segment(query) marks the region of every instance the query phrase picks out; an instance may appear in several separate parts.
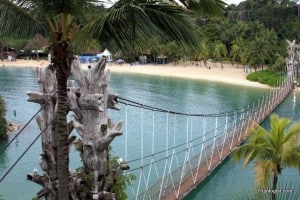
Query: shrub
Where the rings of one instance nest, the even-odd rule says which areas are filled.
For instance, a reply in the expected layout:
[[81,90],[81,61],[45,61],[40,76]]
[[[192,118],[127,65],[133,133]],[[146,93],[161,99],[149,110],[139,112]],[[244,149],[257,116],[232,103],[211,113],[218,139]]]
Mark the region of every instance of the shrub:
[[246,78],[247,78],[247,80],[258,82],[264,84],[271,86],[275,86],[280,82],[282,78],[282,74],[280,73],[270,72],[272,71],[267,70],[263,70],[261,71],[257,71],[248,75]]
[[[127,186],[131,185],[132,181],[133,181],[137,178],[132,174],[121,174],[116,177],[113,178],[115,179],[110,181],[112,181],[112,185],[111,192],[112,192],[116,193],[117,197],[116,199],[120,200],[124,200],[128,199],[128,197],[126,191]],[[113,157],[110,161],[110,166],[112,170],[116,170],[118,164],[117,163],[118,158],[117,157]]]
[[7,138],[7,123],[5,118],[4,118],[6,110],[5,107],[5,103],[1,96],[0,97],[0,139]]

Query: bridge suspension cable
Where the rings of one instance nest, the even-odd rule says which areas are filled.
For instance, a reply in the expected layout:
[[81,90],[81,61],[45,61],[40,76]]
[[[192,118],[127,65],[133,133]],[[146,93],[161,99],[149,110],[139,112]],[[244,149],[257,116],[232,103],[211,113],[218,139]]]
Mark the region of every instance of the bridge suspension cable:
[[0,181],[0,184],[12,170],[24,156],[30,149],[38,139],[47,129],[54,121],[55,120],[55,116],[50,122],[50,123],[46,125],[46,126],[33,140],[30,144],[25,150],[18,158],[11,166],[1,178]]
[[[133,173],[137,178],[136,182],[132,182],[132,193],[130,198],[137,199],[160,199],[172,194],[174,200],[183,196],[181,195],[189,190],[185,185],[190,181],[192,187],[206,176],[223,160],[227,157],[234,148],[242,142],[249,133],[254,122],[260,123],[272,112],[289,93],[292,88],[292,79],[288,78],[283,80],[279,87],[270,89],[264,96],[252,104],[230,112],[226,112],[207,114],[200,114],[176,112],[147,105],[120,97],[118,99],[120,104],[125,106],[125,140],[124,144],[125,148],[125,159],[130,168],[126,173]],[[136,135],[134,141],[130,141],[129,134]],[[133,119],[134,123],[129,121]]]
[[[158,155],[166,152],[183,146],[186,145],[186,142],[182,142],[182,143],[172,146],[171,146],[166,149],[161,150],[154,153],[153,151],[151,154],[148,154],[141,158],[138,158],[127,161],[128,164],[138,161],[142,159],[144,159],[149,158],[149,157]],[[211,130],[210,132],[206,132],[206,135],[208,135],[211,137],[207,137],[205,141],[201,141],[201,142],[197,144],[200,145],[205,142],[210,141],[214,139],[214,136],[210,134],[213,133],[215,133],[215,130]],[[188,141],[188,143],[189,143],[193,142],[202,138],[202,136],[198,136]],[[224,126],[220,125],[216,129],[221,128]],[[132,171],[134,170],[129,170]],[[227,122],[228,124],[228,121]]]
[[[42,105],[44,106],[41,106],[38,110],[25,124],[13,138],[6,144],[0,152],[0,155],[3,154],[12,143],[24,130],[31,122],[41,111],[44,107],[46,105]],[[54,97],[56,93],[55,93],[50,97],[49,101],[50,100]]]
[[1,151],[0,154],[0,155],[3,154],[12,143],[24,130],[31,122],[40,112],[43,108],[41,107],[29,120],[19,131],[4,147]]
[[242,107],[237,109],[233,111],[216,113],[189,113],[179,112],[168,110],[161,108],[156,107],[143,104],[136,101],[130,100],[122,97],[118,97],[118,100],[120,104],[128,105],[129,106],[141,108],[141,107],[144,109],[153,111],[157,112],[168,113],[173,114],[186,116],[209,117],[222,117],[232,115],[235,113],[245,112],[248,110],[246,110]]
[[[24,156],[30,149],[38,139],[47,129],[53,122],[55,120],[55,116],[50,122],[49,124],[46,124],[46,126],[33,140],[25,150],[11,166],[2,177],[1,176],[0,182],[0,184],[13,169],[17,164]],[[41,106],[38,110],[29,120],[21,129],[9,142],[5,147],[1,150],[0,155],[4,153],[7,149],[13,142],[25,129],[39,113],[40,113],[42,109],[44,109],[46,103],[50,101],[54,97],[56,93],[54,93],[45,104]]]

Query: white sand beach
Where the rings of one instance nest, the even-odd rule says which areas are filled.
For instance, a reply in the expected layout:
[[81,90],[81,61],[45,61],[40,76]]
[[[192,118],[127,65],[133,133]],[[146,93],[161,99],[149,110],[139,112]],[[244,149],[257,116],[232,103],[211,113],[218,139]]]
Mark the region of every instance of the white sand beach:
[[[222,69],[220,63],[208,63],[211,69],[205,68],[203,64],[201,66],[197,66],[189,62],[188,63],[174,64],[175,63],[157,65],[149,64],[142,65],[118,64],[107,64],[107,69],[109,69],[113,72],[124,73],[131,73],[152,75],[159,76],[165,76],[182,78],[204,80],[221,82],[225,83],[255,87],[267,88],[268,86],[259,83],[248,81],[246,78],[246,74],[242,66],[233,66],[230,64],[223,64],[224,68]],[[44,60],[36,61],[38,60],[18,60],[13,62],[5,61],[0,61],[0,67],[44,67],[48,65],[48,61]],[[87,69],[87,65],[93,65],[94,63],[88,64],[82,64],[83,69]]]

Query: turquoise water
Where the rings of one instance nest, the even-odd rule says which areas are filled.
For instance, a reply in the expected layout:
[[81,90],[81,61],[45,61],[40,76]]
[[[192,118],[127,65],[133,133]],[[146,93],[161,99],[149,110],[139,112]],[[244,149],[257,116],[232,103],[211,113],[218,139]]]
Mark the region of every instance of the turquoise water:
[[[254,102],[260,97],[268,91],[266,89],[262,89],[211,82],[163,77],[123,74],[112,74],[110,88],[111,92],[117,93],[122,97],[139,102],[144,104],[179,112],[194,113],[215,113],[229,111],[237,108],[244,107]],[[0,68],[0,95],[3,96],[7,104],[7,119],[23,125],[26,123],[39,108],[39,106],[33,103],[27,102],[26,91],[37,91],[37,87],[33,69],[5,68]],[[232,164],[227,160],[210,178],[188,197],[190,199],[223,199],[224,195],[228,195],[236,190],[242,190],[251,188],[253,184],[253,180],[251,167],[243,170],[239,164]],[[39,169],[39,165],[40,141],[38,141],[0,184],[0,194],[6,199],[31,199],[39,189],[39,186],[26,180],[26,174],[34,169]],[[116,138],[112,145],[113,154],[130,160],[140,156],[140,151],[138,151],[140,144],[139,118],[141,114],[139,110],[121,105],[121,111],[111,111],[110,114],[114,119],[125,119],[127,111],[128,123],[128,155],[125,154],[124,149],[125,138],[123,136]],[[27,147],[39,132],[35,122],[32,122],[9,148],[4,154],[0,155],[0,177],[2,177],[7,170]],[[293,94],[275,111],[294,120],[299,120],[300,96],[298,92],[295,96]],[[75,151],[72,151],[70,168],[74,169],[79,166],[80,162],[78,155]],[[143,121],[145,129],[151,129],[151,113],[144,112],[145,117]],[[159,126],[164,126],[165,115],[160,114],[156,114],[156,119]],[[294,170],[286,170],[291,177],[298,180],[299,176]],[[160,144],[156,142],[155,147],[157,151],[160,147]],[[5,141],[0,144],[0,149],[5,145]],[[148,140],[146,134],[144,140]],[[181,133],[178,131],[179,139]]]

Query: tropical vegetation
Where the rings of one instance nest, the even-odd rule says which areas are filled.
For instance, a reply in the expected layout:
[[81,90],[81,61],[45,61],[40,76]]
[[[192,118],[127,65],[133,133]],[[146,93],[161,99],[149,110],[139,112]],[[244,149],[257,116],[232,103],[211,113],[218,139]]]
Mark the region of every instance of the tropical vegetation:
[[300,170],[300,146],[299,142],[300,136],[300,123],[291,124],[291,120],[283,117],[281,118],[275,114],[270,115],[270,131],[255,123],[254,125],[253,131],[245,143],[234,150],[231,157],[233,161],[238,161],[243,160],[243,165],[244,167],[255,161],[253,170],[255,174],[255,178],[258,190],[267,190],[271,191],[272,200],[276,199],[276,194],[279,176],[285,168],[292,167]]
[[279,85],[282,81],[284,76],[285,76],[283,72],[273,72],[269,70],[260,70],[262,71],[257,71],[252,73],[246,76],[247,80],[258,82],[264,84],[269,85],[274,87],[279,86]]
[[5,112],[6,112],[4,99],[0,96],[0,139],[8,138],[7,137],[7,123],[5,117]]

